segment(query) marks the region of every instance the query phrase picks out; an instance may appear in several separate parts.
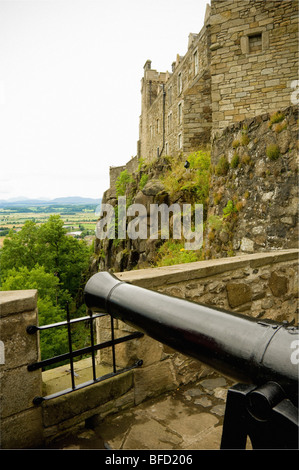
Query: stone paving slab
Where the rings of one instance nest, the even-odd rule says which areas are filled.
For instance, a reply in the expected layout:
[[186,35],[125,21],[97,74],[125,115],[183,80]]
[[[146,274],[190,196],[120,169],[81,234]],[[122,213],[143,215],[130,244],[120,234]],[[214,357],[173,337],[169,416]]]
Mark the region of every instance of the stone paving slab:
[[222,428],[227,390],[234,382],[215,374],[211,377],[201,380],[189,386],[185,386],[156,398],[145,401],[137,406],[117,414],[106,417],[103,421],[95,423],[92,429],[80,430],[76,436],[71,436],[67,439],[57,444],[55,448],[66,449],[96,449],[131,450],[215,450],[220,448]]

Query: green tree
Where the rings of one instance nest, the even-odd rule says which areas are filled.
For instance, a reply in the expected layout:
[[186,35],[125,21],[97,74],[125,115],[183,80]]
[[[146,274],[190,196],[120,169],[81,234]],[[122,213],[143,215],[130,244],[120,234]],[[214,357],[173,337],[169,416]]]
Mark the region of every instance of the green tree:
[[31,220],[25,222],[21,230],[15,233],[11,230],[8,236],[4,240],[1,252],[1,279],[6,271],[14,267],[17,268],[22,266],[26,266],[30,269],[34,267],[38,262],[40,254],[40,247],[37,241],[38,239],[38,226]]
[[[68,341],[67,328],[64,326],[46,330],[40,332],[40,342],[41,358],[42,360],[62,354],[68,351]],[[52,301],[47,297],[43,298],[38,298],[39,324],[44,325],[55,323],[66,320],[66,311],[61,308],[61,307],[53,305]],[[51,367],[57,367],[57,363],[55,365]],[[65,364],[70,361],[64,361]]]
[[[0,251],[0,290],[38,289],[38,311],[40,326],[66,320],[66,304],[69,303],[71,316],[77,316],[77,311],[82,304],[83,296],[83,289],[87,279],[90,254],[90,249],[84,241],[75,239],[67,235],[63,226],[63,222],[59,215],[52,215],[46,223],[40,226],[31,221],[26,222],[21,230],[16,233],[10,232],[9,236],[5,239],[3,247]],[[66,351],[67,339],[67,332],[65,327],[41,332],[41,344],[42,358],[60,354]],[[80,348],[80,341],[84,344],[86,333],[83,329],[76,336],[76,342]]]
[[[31,271],[25,266],[18,269],[14,268],[7,272],[6,278],[1,287],[1,291],[13,290],[34,289],[38,289],[38,296],[37,303],[39,319],[39,324],[44,325],[66,320],[66,311],[57,303],[57,295],[59,284],[59,280],[54,274],[46,272],[43,266],[36,265]],[[67,351],[67,347],[68,341],[66,328],[55,328],[55,330],[46,330],[40,333],[41,356],[42,360],[54,356],[61,354]]]
[[68,291],[73,298],[82,287],[89,264],[90,249],[84,241],[75,239],[67,235],[66,229],[63,228],[63,221],[59,215],[52,215],[45,224],[39,226],[31,221],[26,222],[21,230],[17,233],[11,233],[4,241],[3,248],[1,251],[1,283],[7,276],[7,272],[13,268],[17,269],[24,266],[30,270],[38,264],[44,267],[46,272],[55,274],[58,278],[60,282],[60,289]]
[[5,280],[2,284],[1,289],[3,291],[12,290],[16,290],[37,289],[40,297],[47,297],[51,300],[53,304],[56,302],[56,297],[59,286],[59,279],[54,274],[46,272],[43,266],[36,265],[31,271],[27,266],[23,266],[17,269],[13,268],[7,271]]

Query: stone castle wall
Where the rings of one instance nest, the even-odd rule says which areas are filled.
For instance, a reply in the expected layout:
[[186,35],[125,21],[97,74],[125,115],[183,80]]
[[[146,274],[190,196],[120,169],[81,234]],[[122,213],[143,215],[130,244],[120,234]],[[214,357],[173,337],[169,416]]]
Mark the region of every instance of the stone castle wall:
[[261,114],[289,106],[292,92],[292,81],[298,79],[298,2],[293,0],[264,1],[256,0],[234,0],[212,1],[212,12],[210,20],[211,28],[211,64],[212,86],[213,131],[225,128],[228,124]]
[[[272,112],[291,105],[291,97],[298,78],[298,2],[294,0],[261,1],[257,0],[211,0],[211,7],[207,6],[205,23],[199,34],[190,34],[187,54],[178,57],[172,65],[172,72],[161,73],[151,69],[151,61],[146,61],[141,91],[142,103],[142,110],[140,118],[140,139],[138,143],[138,156],[146,160],[151,160],[161,154],[174,156],[179,153],[192,152],[210,141],[211,129],[213,134],[233,123],[268,112]],[[182,88],[179,90],[180,76],[182,80]],[[165,125],[165,134],[163,137],[163,121]]]
[[147,61],[144,67],[144,76],[142,80],[142,113],[140,119],[140,129],[139,156],[149,161],[161,155],[175,155],[181,152],[188,152],[197,148],[200,143],[208,143],[210,139],[211,119],[211,103],[210,98],[211,94],[210,85],[209,56],[210,32],[208,26],[204,26],[199,34],[189,34],[188,50],[185,56],[177,56],[176,60],[172,65],[172,73],[159,73],[151,68],[151,61]]
[[[298,247],[298,106],[291,106],[275,114],[268,113],[233,124],[215,135],[212,141],[212,165],[213,169],[210,182],[210,188],[207,230],[205,240],[207,257],[222,257],[240,253],[248,253]],[[227,211],[230,203],[231,211]]]

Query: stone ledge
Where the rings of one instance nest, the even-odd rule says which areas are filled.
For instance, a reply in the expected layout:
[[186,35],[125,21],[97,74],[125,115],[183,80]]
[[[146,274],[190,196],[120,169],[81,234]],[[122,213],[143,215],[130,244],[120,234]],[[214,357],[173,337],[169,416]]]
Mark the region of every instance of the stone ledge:
[[34,310],[37,305],[37,290],[33,289],[31,290],[24,290],[8,291],[4,291],[0,292],[0,316],[3,317],[8,315],[15,314],[27,311]]
[[65,395],[42,402],[43,414],[43,423],[45,428],[57,425],[62,422],[70,422],[74,419],[78,419],[82,421],[82,415],[86,414],[86,418],[90,415],[96,414],[95,410],[110,401],[116,400],[131,390],[133,386],[133,370],[118,375],[84,388],[74,391],[69,394]]
[[216,274],[246,266],[254,267],[286,261],[298,259],[299,253],[299,249],[291,249],[287,250],[282,250],[264,253],[257,253],[226,258],[207,260],[170,266],[154,268],[142,269],[134,271],[115,273],[116,277],[123,281],[147,288],[152,288],[161,286],[162,279],[164,285],[186,281],[191,279],[212,276]]

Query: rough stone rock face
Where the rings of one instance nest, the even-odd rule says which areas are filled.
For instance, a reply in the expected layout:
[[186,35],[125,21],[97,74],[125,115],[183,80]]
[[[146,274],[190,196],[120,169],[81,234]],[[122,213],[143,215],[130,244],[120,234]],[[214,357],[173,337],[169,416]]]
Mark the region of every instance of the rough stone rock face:
[[[168,202],[168,194],[159,178],[160,173],[169,169],[169,164],[167,160],[161,159],[145,171],[144,169],[135,170],[132,174],[132,181],[128,184],[124,195],[127,201],[127,205],[140,204],[146,209],[147,238],[130,239],[127,235],[126,239],[117,239],[117,233],[115,240],[107,238],[103,240],[96,239],[95,248],[95,252],[97,259],[96,263],[98,270],[111,270],[117,272],[143,267],[149,266],[155,261],[157,253],[157,249],[161,242],[161,238],[153,239],[149,239],[150,213],[150,208],[151,204],[160,204]],[[103,194],[102,204],[109,204],[116,209],[118,202],[118,197],[112,187]],[[147,176],[148,180],[144,186],[139,184],[143,175]],[[134,215],[126,221],[134,220]]]
[[[274,249],[295,248],[298,244],[298,189],[297,185],[298,159],[298,106],[293,106],[273,114],[266,114],[240,122],[227,128],[215,137],[212,144],[212,161],[214,172],[211,178],[206,242],[207,258],[231,256],[237,254],[267,251]],[[230,211],[226,208],[231,200]]]
[[164,189],[164,187],[162,183],[160,181],[156,180],[152,180],[146,184],[142,190],[142,193],[146,196],[155,196]]
[[[213,137],[211,148],[211,174],[208,203],[205,209],[206,224],[202,254],[202,259],[222,258],[242,254],[292,248],[298,247],[298,140],[298,106],[292,106],[271,114],[265,114],[236,123]],[[192,187],[189,193],[180,189],[170,196],[159,177],[171,168],[171,160],[162,158],[145,169],[135,170],[132,174],[132,181],[127,185],[126,192],[127,201],[131,204],[140,204],[146,208],[147,239],[123,240],[96,240],[95,251],[97,260],[94,264],[94,269],[120,271],[153,266],[157,258],[157,249],[164,242],[158,232],[157,239],[150,239],[150,205],[155,204],[192,203]],[[114,188],[110,189],[104,193],[103,202],[116,206],[117,198]],[[140,183],[145,174],[147,180],[143,187]]]
[[230,307],[234,308],[251,301],[252,295],[251,288],[247,285],[244,283],[238,283],[232,282],[227,284],[227,290],[228,300]]

